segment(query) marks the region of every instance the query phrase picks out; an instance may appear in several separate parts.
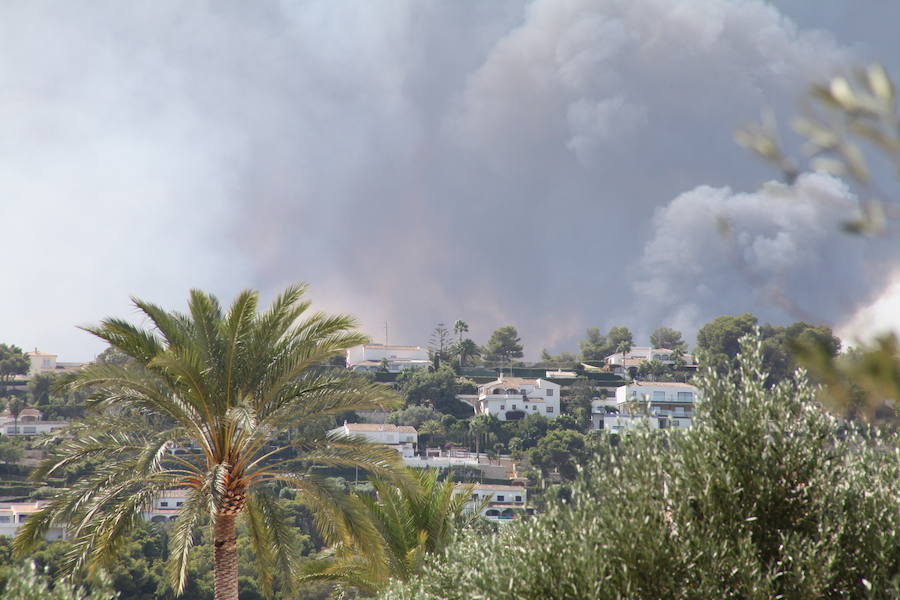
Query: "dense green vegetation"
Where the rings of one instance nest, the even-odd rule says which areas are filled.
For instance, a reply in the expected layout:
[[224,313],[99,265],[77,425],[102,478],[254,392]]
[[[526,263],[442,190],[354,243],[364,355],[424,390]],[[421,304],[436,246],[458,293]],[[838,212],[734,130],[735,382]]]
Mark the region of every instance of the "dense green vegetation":
[[594,459],[584,476],[578,479],[567,502],[552,502],[542,517],[507,528],[491,539],[469,537],[452,546],[444,557],[430,561],[420,579],[391,587],[381,599],[539,598],[828,598],[851,597],[891,598],[900,593],[900,458],[895,437],[880,436],[876,430],[840,424],[817,406],[814,389],[803,379],[785,381],[768,390],[764,384],[763,344],[748,339],[738,372],[724,376],[709,369],[700,382],[706,393],[693,429],[685,432],[671,430],[636,432]]
[[335,581],[341,590],[348,589],[374,595],[393,580],[407,580],[417,574],[428,556],[441,553],[454,538],[458,529],[480,518],[478,511],[464,515],[465,504],[473,492],[470,486],[455,494],[454,478],[450,477],[440,481],[436,470],[411,470],[409,480],[405,485],[397,486],[394,481],[376,477],[372,481],[375,493],[355,491],[350,498],[365,515],[373,530],[343,526],[331,528],[328,541],[333,550],[332,555],[311,564],[303,581]]

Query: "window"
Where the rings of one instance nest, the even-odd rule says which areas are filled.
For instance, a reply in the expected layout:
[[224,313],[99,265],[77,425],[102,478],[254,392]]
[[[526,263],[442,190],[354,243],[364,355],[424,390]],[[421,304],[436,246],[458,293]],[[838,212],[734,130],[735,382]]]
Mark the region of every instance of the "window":
[[8,426],[6,430],[7,434],[16,434],[17,432],[16,427],[14,426]]
[[552,389],[547,389],[546,392],[546,396],[551,397],[554,395],[554,390]]
[[183,504],[183,502],[179,502],[181,501],[177,502],[176,503],[176,507],[181,507]]
[[512,410],[516,410],[517,407],[514,403],[512,406]]
[[502,502],[505,500],[505,496],[501,495],[498,495],[496,498],[498,502]]
[[479,500],[479,496],[477,493],[473,493],[472,496],[472,501],[476,502]]
[[162,501],[159,503],[160,507],[168,507],[168,502],[166,501]]
[[27,517],[27,515],[21,514],[19,515],[18,516],[18,523],[24,523]]
[[518,495],[514,497],[516,502],[520,502],[522,501],[522,497]]
[[660,402],[665,401],[665,392],[661,391],[654,391],[652,397],[654,402]]
[[12,520],[10,516],[6,515],[2,515],[1,517],[0,515],[0,523],[11,523]]
[[546,408],[546,412],[549,413],[553,413],[554,411],[554,407],[550,406],[547,406]]
[[680,402],[693,402],[693,392],[677,392],[677,400]]
[[532,408],[532,410],[537,410],[537,405],[533,405]]
[[505,410],[505,405],[500,405],[500,410]]
[[52,368],[50,359],[42,359],[42,368],[44,369],[48,369]]
[[25,426],[23,429],[23,433],[26,434],[35,434],[36,432],[36,427],[34,426]]

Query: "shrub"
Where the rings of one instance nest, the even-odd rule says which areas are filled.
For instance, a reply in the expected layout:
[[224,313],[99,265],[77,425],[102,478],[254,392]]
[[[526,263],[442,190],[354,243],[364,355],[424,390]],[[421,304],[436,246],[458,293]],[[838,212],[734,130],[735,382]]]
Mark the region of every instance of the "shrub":
[[614,451],[603,453],[573,485],[570,500],[552,501],[544,515],[503,529],[495,538],[462,539],[444,557],[430,562],[420,579],[391,587],[382,599],[545,598],[900,598],[900,458],[895,437],[886,437],[873,430],[842,427],[815,403],[815,390],[802,375],[766,390],[759,341],[745,338],[738,372],[729,375],[703,374],[700,383],[705,394],[692,430],[640,431],[623,439]]

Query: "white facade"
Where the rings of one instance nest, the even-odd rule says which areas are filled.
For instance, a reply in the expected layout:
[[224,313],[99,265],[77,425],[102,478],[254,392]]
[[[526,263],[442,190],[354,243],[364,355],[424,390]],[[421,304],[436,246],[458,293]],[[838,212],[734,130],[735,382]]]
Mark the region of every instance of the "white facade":
[[49,372],[54,372],[56,369],[56,364],[58,355],[54,354],[41,352],[35,349],[35,351],[25,353],[30,362],[29,377],[40,373]]
[[22,435],[29,436],[55,432],[66,427],[69,423],[65,421],[42,421],[42,414],[39,410],[31,408],[27,408],[20,411],[17,419],[7,410],[0,414],[0,435]]
[[153,500],[151,507],[144,511],[143,516],[144,520],[154,523],[159,523],[175,521],[188,497],[190,490],[186,489],[173,489],[163,491],[158,497]]
[[[174,489],[165,491],[153,501],[152,505],[141,514],[144,520],[154,523],[161,523],[175,521],[188,497],[189,489]],[[47,501],[35,501],[33,502],[0,503],[0,536],[9,537],[14,537],[30,515],[36,512],[46,505]],[[66,524],[55,524],[50,527],[45,535],[46,540],[67,539]]]
[[[37,502],[5,503],[0,503],[0,536],[9,537],[14,537],[29,515],[38,511],[45,503]],[[66,539],[66,533],[65,526],[53,524],[48,530],[45,535],[46,540]]]
[[690,428],[693,418],[688,416],[679,417],[638,415],[617,413],[610,413],[605,412],[593,412],[592,417],[592,429],[607,431],[613,433],[635,428],[644,423],[651,429],[661,429],[668,428],[679,429]]
[[418,437],[416,429],[410,426],[398,426],[390,424],[345,424],[343,426],[333,429],[329,433],[336,436],[349,437],[354,436],[361,437],[372,443],[378,443],[388,445],[394,448],[405,458],[412,458],[415,454],[415,448],[418,442]]
[[398,373],[409,369],[420,368],[427,368],[431,363],[427,349],[419,346],[402,346],[378,344],[366,344],[352,347],[347,350],[347,368],[356,371],[380,371],[385,361],[388,372]]
[[527,503],[527,489],[523,486],[504,485],[494,484],[456,484],[454,494],[469,493],[470,497],[463,511],[470,515],[478,507],[484,505],[481,511],[482,516],[490,520],[506,521],[519,517],[525,511]]
[[28,376],[31,377],[37,374],[46,373],[58,373],[81,369],[86,363],[74,362],[59,362],[57,354],[41,352],[36,349],[34,351],[25,353],[26,358],[30,361]]
[[534,379],[511,377],[501,377],[493,382],[479,386],[477,396],[458,396],[459,399],[472,404],[476,414],[491,414],[504,421],[521,419],[530,414],[539,414],[547,418],[556,418],[560,413],[560,385],[542,378]]
[[690,384],[671,382],[635,382],[619,387],[616,391],[616,405],[621,413],[627,404],[651,415],[675,417],[676,418],[693,417],[695,400],[699,399],[699,389]]

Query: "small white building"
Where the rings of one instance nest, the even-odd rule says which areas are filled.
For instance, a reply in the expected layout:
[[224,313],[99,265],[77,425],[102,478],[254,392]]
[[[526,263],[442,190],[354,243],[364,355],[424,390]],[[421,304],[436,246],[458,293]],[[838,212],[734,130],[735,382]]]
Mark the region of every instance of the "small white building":
[[66,427],[69,423],[66,421],[46,421],[42,420],[42,412],[33,408],[26,408],[21,410],[17,418],[7,410],[0,414],[0,435],[8,435],[13,436],[17,435],[28,436],[55,432]]
[[658,416],[639,414],[612,413],[604,411],[592,413],[592,429],[616,433],[635,428],[644,424],[651,429],[663,429],[667,428],[680,429],[689,428],[693,418],[688,416],[680,417]]
[[619,387],[616,391],[616,406],[619,412],[637,412],[657,416],[665,416],[675,418],[693,417],[695,401],[699,399],[699,390],[693,385],[675,382],[635,382]]
[[[15,537],[19,529],[25,522],[29,515],[38,511],[47,503],[45,502],[36,501],[32,502],[6,503],[0,503],[0,536],[9,537]],[[61,525],[53,524],[47,531],[45,535],[46,540],[66,539],[67,535],[65,526]]]
[[84,367],[85,363],[77,362],[59,362],[57,354],[41,352],[37,348],[32,352],[25,353],[26,358],[30,361],[28,376],[31,377],[37,374],[48,373],[54,374],[78,370]]
[[504,521],[515,519],[525,513],[527,504],[527,489],[523,486],[479,483],[473,484],[460,483],[455,486],[454,494],[470,493],[470,497],[463,512],[470,514],[478,507],[484,505],[481,511],[482,516],[490,520]]
[[378,443],[388,445],[394,448],[405,458],[412,458],[415,454],[415,449],[418,442],[418,437],[416,429],[410,426],[398,426],[390,424],[364,424],[360,423],[350,424],[345,422],[343,426],[333,429],[329,433],[335,436],[348,437],[361,437],[372,443]]
[[505,377],[501,375],[496,381],[478,386],[478,395],[458,395],[459,399],[472,405],[476,414],[492,414],[502,421],[523,419],[530,414],[539,414],[551,419],[560,415],[560,385],[541,378],[536,379],[513,377]]
[[365,344],[352,347],[347,350],[346,364],[348,369],[355,371],[380,371],[384,365],[390,373],[398,373],[409,369],[422,368],[427,368],[431,363],[427,349],[419,346],[405,346],[378,344]]
[[185,489],[170,489],[162,492],[142,514],[144,520],[154,523],[161,523],[175,521],[187,499],[191,490]]

